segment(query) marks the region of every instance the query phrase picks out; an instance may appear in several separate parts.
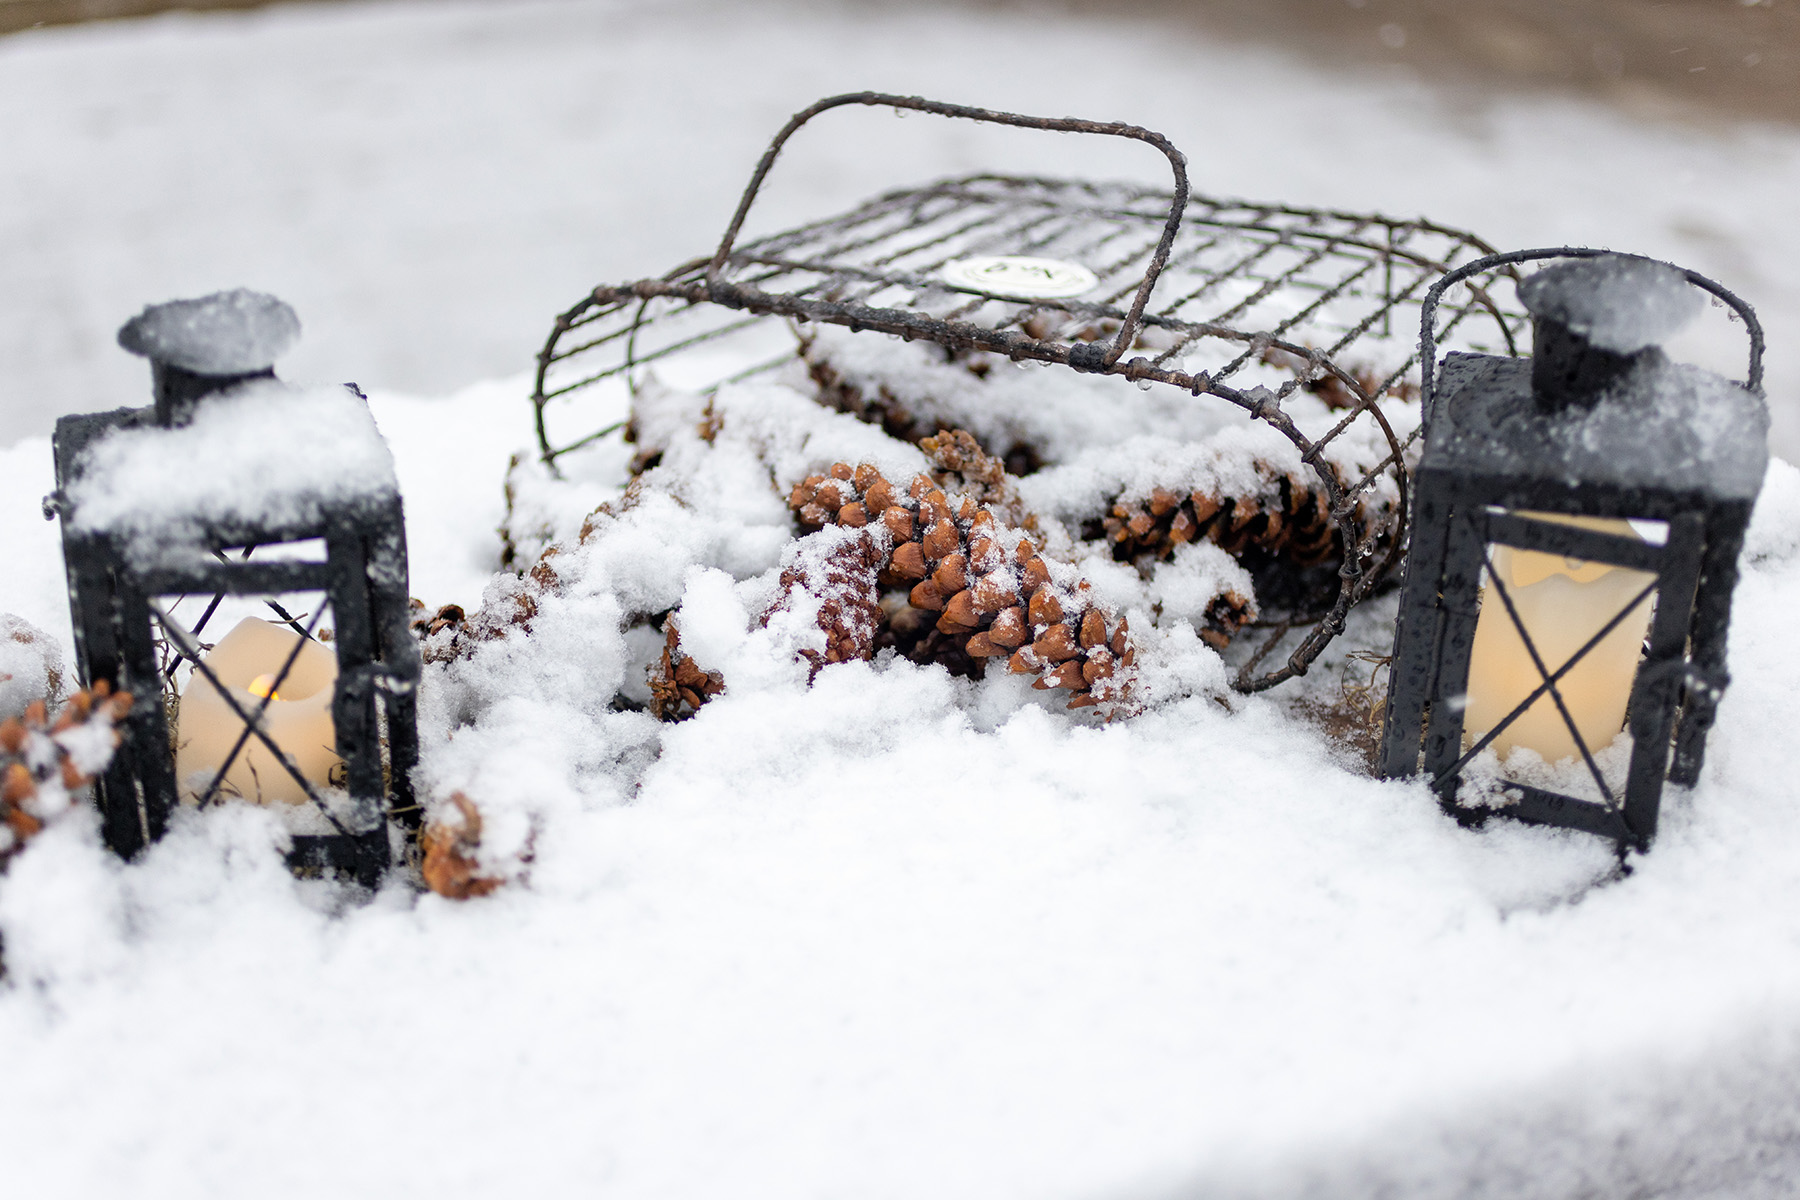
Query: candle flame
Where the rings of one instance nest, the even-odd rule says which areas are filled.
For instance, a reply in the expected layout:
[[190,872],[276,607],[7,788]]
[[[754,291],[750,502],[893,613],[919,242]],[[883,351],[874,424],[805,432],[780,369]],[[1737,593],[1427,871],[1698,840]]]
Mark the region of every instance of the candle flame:
[[274,676],[270,674],[262,674],[253,679],[247,686],[247,690],[256,696],[279,702],[283,698],[276,689]]

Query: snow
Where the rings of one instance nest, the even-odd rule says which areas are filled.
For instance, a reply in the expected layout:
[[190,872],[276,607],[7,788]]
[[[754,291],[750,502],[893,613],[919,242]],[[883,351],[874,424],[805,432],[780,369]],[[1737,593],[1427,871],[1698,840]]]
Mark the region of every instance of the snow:
[[[286,375],[408,382],[439,400],[376,387],[370,404],[406,500],[415,594],[435,605],[523,587],[495,570],[504,478],[534,545],[565,543],[533,622],[428,675],[422,696],[426,794],[462,788],[484,808],[483,851],[510,879],[494,896],[460,905],[394,885],[365,900],[287,874],[274,815],[243,805],[180,815],[170,836],[131,865],[108,857],[85,809],[51,826],[0,877],[7,982],[0,994],[0,1155],[9,1185],[31,1195],[760,1194],[790,1196],[1781,1196],[1800,1170],[1800,843],[1791,614],[1800,591],[1800,470],[1772,461],[1745,552],[1726,694],[1700,785],[1668,794],[1659,844],[1624,879],[1592,838],[1502,824],[1471,833],[1444,818],[1422,785],[1371,781],[1312,719],[1391,637],[1392,599],[1367,605],[1312,676],[1270,696],[1238,697],[1190,622],[1200,593],[1229,582],[1229,566],[1196,546],[1151,575],[1083,559],[1097,594],[1143,615],[1147,712],[1109,724],[1063,711],[1010,675],[974,682],[895,660],[826,667],[811,686],[786,629],[759,625],[792,535],[780,490],[833,457],[916,472],[923,456],[775,379],[722,392],[710,443],[696,402],[672,386],[649,398],[655,483],[621,496],[633,445],[604,441],[560,483],[508,459],[530,441],[526,380],[463,383],[524,364],[554,314],[598,279],[661,271],[705,248],[767,134],[814,96],[865,84],[1161,123],[1235,190],[1348,207],[1420,208],[1511,245],[1610,240],[1714,273],[1764,307],[1777,420],[1792,407],[1793,235],[1783,222],[1800,157],[1786,131],[1658,128],[1546,99],[1474,111],[1424,103],[1406,80],[1324,76],[1254,52],[1199,44],[1162,62],[1139,53],[1152,31],[952,13],[570,3],[375,5],[161,21],[10,39],[0,87],[40,98],[0,200],[33,322],[0,322],[29,412],[0,456],[0,605],[70,647],[56,530],[38,515],[51,472],[40,414],[146,401],[141,367],[109,345],[113,327],[146,301],[248,279],[296,303],[312,329]],[[670,608],[729,690],[676,726],[612,706],[661,639],[626,621]],[[906,176],[979,168],[1001,142],[916,121],[937,140],[886,156]],[[826,212],[881,186],[845,161],[796,159],[797,183]],[[1066,487],[1084,497],[1133,482],[1116,446],[1069,445]],[[1218,106],[1279,71],[1260,122],[1217,122]],[[1212,448],[1169,466],[1214,471],[1222,439],[1252,434],[1234,414],[1192,434]],[[1437,172],[1370,169],[1354,155],[1413,162],[1430,147]],[[1741,366],[1741,330],[1693,344]],[[1004,33],[1029,70],[988,53]],[[691,68],[737,56],[755,75]],[[1044,170],[1082,170],[1059,142]],[[221,164],[190,191],[195,160]]]
[[[879,386],[887,387],[920,424],[966,428],[999,457],[1019,446],[1031,446],[1051,461],[1065,461],[1096,442],[1112,443],[1125,433],[1155,434],[1182,439],[1203,437],[1227,424],[1242,424],[1244,414],[1226,405],[1200,406],[1170,387],[1141,392],[1121,378],[1080,374],[1035,363],[1013,364],[1001,355],[975,354],[971,364],[985,370],[978,378],[965,363],[945,363],[942,351],[926,343],[908,343],[892,338],[865,338],[835,326],[811,331],[808,358],[829,363],[848,384],[874,397]],[[1270,377],[1278,380],[1283,373],[1270,370]]]
[[119,329],[119,345],[133,353],[201,375],[222,376],[256,373],[270,368],[300,337],[300,323],[292,308],[276,297],[240,288],[199,298],[166,302],[150,306]]
[[189,424],[169,429],[146,423],[113,428],[87,446],[65,491],[75,529],[120,535],[132,559],[145,566],[189,556],[210,557],[200,542],[210,520],[264,528],[301,529],[318,527],[332,506],[389,501],[398,491],[392,459],[362,398],[344,387],[292,388],[280,383],[255,381],[202,400]]
[[1768,418],[1764,404],[1743,388],[1694,367],[1647,355],[1610,389],[1593,410],[1591,421],[1581,423],[1581,439],[1596,476],[1603,474],[1601,458],[1623,458],[1621,447],[1640,444],[1666,478],[1687,480],[1690,487],[1711,489],[1718,494],[1753,499],[1765,478]]
[[1659,350],[1647,350],[1586,409],[1576,405],[1548,417],[1537,416],[1531,403],[1531,362],[1450,354],[1435,404],[1440,415],[1426,459],[1458,471],[1526,474],[1549,480],[1603,480],[1628,487],[1647,484],[1744,500],[1755,498],[1767,468],[1768,409],[1762,399],[1741,386],[1688,364],[1672,363]]
[[1659,262],[1611,255],[1565,262],[1536,272],[1519,287],[1519,298],[1534,315],[1557,321],[1596,346],[1625,356],[1667,341],[1696,318],[1703,307],[1703,296],[1678,269]]

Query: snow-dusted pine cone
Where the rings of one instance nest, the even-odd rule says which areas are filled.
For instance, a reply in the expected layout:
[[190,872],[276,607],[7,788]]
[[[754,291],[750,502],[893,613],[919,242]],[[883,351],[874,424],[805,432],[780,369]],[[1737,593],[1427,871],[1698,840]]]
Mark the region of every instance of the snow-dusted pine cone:
[[62,698],[65,674],[61,649],[58,640],[45,631],[13,614],[0,612],[0,718],[20,716],[34,700],[56,705]]
[[42,700],[29,705],[23,717],[0,722],[0,866],[50,820],[68,810],[76,794],[107,766],[121,738],[115,727],[129,712],[133,702],[130,693],[112,694],[104,679],[70,697],[52,724]]
[[433,611],[416,598],[412,600],[411,630],[420,638],[423,660],[428,663],[447,662],[469,656],[480,644],[498,639],[514,627],[529,633],[541,596],[557,592],[563,584],[555,561],[562,549],[552,544],[524,576],[500,576],[491,584],[481,609],[471,616],[454,603]]
[[905,587],[911,614],[896,606],[888,611],[891,626],[931,624],[923,644],[936,648],[948,643],[974,659],[1005,658],[1012,672],[1039,675],[1034,687],[1068,689],[1071,709],[1125,700],[1135,653],[1124,621],[1113,618],[1088,598],[1088,586],[1071,567],[1046,561],[1032,537],[1004,526],[992,510],[965,496],[954,501],[927,476],[916,476],[899,490],[872,465],[837,463],[827,475],[811,475],[793,489],[788,502],[805,528],[881,526],[888,536],[889,549],[878,580],[885,587]]
[[[1209,540],[1240,560],[1254,579],[1258,604],[1227,602],[1210,616],[1214,633],[1229,636],[1261,606],[1304,610],[1328,597],[1339,583],[1336,568],[1342,561],[1342,550],[1327,491],[1311,476],[1258,461],[1255,465],[1259,485],[1238,494],[1156,487],[1142,499],[1119,499],[1091,536],[1103,534],[1119,561],[1170,557],[1180,545]],[[1355,517],[1361,528],[1374,532],[1372,550],[1391,545],[1395,521],[1392,500],[1383,493],[1366,492],[1356,502]],[[1222,645],[1214,635],[1206,637],[1215,646]]]
[[[809,681],[828,664],[872,659],[885,623],[878,576],[886,557],[880,539],[871,531],[859,531],[845,538],[840,530],[820,531],[798,540],[781,573],[777,598],[760,619],[764,627],[784,618],[792,625],[814,626],[824,634],[824,648],[803,644],[797,653],[810,664]],[[661,720],[678,720],[690,715],[726,687],[721,673],[703,669],[682,647],[674,617],[665,624],[666,640],[661,659],[650,669],[651,711]]]
[[435,819],[426,826],[420,837],[422,856],[421,870],[425,882],[432,891],[451,899],[464,900],[487,895],[502,885],[502,878],[483,873],[477,858],[482,836],[482,817],[476,805],[461,791],[450,796],[450,803],[456,811],[456,820]]
[[825,650],[802,648],[800,653],[811,665],[811,678],[827,664],[872,659],[885,616],[881,607],[878,577],[886,557],[877,537],[870,531],[842,540],[816,561],[802,554],[781,572],[779,598],[761,621],[766,626],[778,612],[803,612],[826,634]]
[[[936,432],[937,426],[918,417],[884,385],[872,395],[845,377],[827,355],[817,339],[804,337],[799,344],[798,352],[817,388],[819,401],[829,407],[880,427],[892,437],[914,443]],[[984,356],[970,361],[971,373],[978,378],[984,376],[990,368]]]
[[472,630],[465,610],[460,605],[450,604],[432,610],[416,597],[409,601],[411,611],[410,628],[422,645],[422,656],[426,662],[447,661],[460,655],[472,642]]
[[[885,384],[876,383],[872,395],[866,386],[850,378],[833,363],[825,345],[815,338],[802,339],[798,351],[817,390],[819,403],[882,428],[889,436],[917,445],[946,429],[938,420],[918,415]],[[1008,448],[1002,466],[1013,475],[1026,475],[1042,467],[1044,460],[1039,448],[1021,443]],[[996,360],[993,355],[979,351],[946,351],[952,363],[959,363],[975,380],[987,378]]]
[[652,665],[649,676],[651,714],[664,721],[680,720],[692,715],[710,699],[724,690],[724,679],[718,672],[705,670],[682,650],[679,640],[679,629],[671,616],[665,623],[666,644],[658,663]]

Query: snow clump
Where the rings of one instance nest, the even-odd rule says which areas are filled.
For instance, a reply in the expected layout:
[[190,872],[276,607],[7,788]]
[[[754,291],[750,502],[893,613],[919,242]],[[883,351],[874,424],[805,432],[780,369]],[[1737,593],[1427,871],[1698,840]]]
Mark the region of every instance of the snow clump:
[[67,492],[75,529],[124,536],[131,556],[140,566],[206,553],[201,544],[203,529],[215,522],[296,529],[318,525],[329,507],[359,501],[384,502],[399,494],[392,459],[363,398],[345,387],[294,388],[272,381],[257,381],[206,399],[186,426],[127,425],[110,430],[88,447]]
[[119,330],[119,345],[131,352],[202,376],[228,376],[256,373],[270,368],[300,337],[300,322],[291,307],[276,297],[240,288],[195,299],[181,300],[150,306]]
[[31,703],[38,701],[54,704],[60,699],[64,684],[64,659],[61,647],[52,636],[20,617],[9,613],[0,613],[0,721],[20,716]]
[[1626,355],[1663,343],[1689,324],[1704,307],[1701,294],[1678,268],[1653,260],[1617,255],[1604,255],[1561,263],[1537,272],[1519,286],[1519,299],[1536,316],[1556,321],[1600,348]]

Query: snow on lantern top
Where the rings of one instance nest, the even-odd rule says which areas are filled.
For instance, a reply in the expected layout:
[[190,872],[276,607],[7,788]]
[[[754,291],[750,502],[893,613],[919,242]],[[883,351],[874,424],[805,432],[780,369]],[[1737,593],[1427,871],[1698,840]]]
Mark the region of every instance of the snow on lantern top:
[[117,342],[128,351],[196,375],[229,377],[264,373],[298,340],[301,325],[292,307],[274,296],[240,288],[195,299],[179,300],[150,306],[121,327]]
[[1550,481],[1563,489],[1589,484],[1653,488],[1724,497],[1753,498],[1760,488],[1767,462],[1768,411],[1761,399],[1741,386],[1693,366],[1669,362],[1660,351],[1650,351],[1597,393],[1589,404],[1549,412],[1534,403],[1532,361],[1451,352],[1442,365],[1438,379],[1434,421],[1424,460],[1431,467],[1487,477]]
[[1443,361],[1434,390],[1424,466],[1495,478],[1548,481],[1561,489],[1593,484],[1744,499],[1755,497],[1767,465],[1768,411],[1758,393],[1698,367],[1675,363],[1655,344],[1683,327],[1703,305],[1696,286],[1680,268],[1652,260],[1609,254],[1563,262],[1536,273],[1519,286],[1520,299],[1533,314],[1534,351],[1529,361],[1452,352]]
[[1667,341],[1698,316],[1704,302],[1680,269],[1659,261],[1616,255],[1604,255],[1562,263],[1535,273],[1519,287],[1519,299],[1535,317],[1558,322],[1592,346],[1625,356]]
[[115,427],[86,447],[77,475],[65,485],[74,528],[119,535],[140,565],[179,559],[203,550],[208,534],[224,528],[312,537],[329,513],[345,505],[393,503],[399,492],[392,456],[361,396],[345,387],[293,388],[272,380],[256,380],[207,399],[185,425],[170,428],[148,423]]

